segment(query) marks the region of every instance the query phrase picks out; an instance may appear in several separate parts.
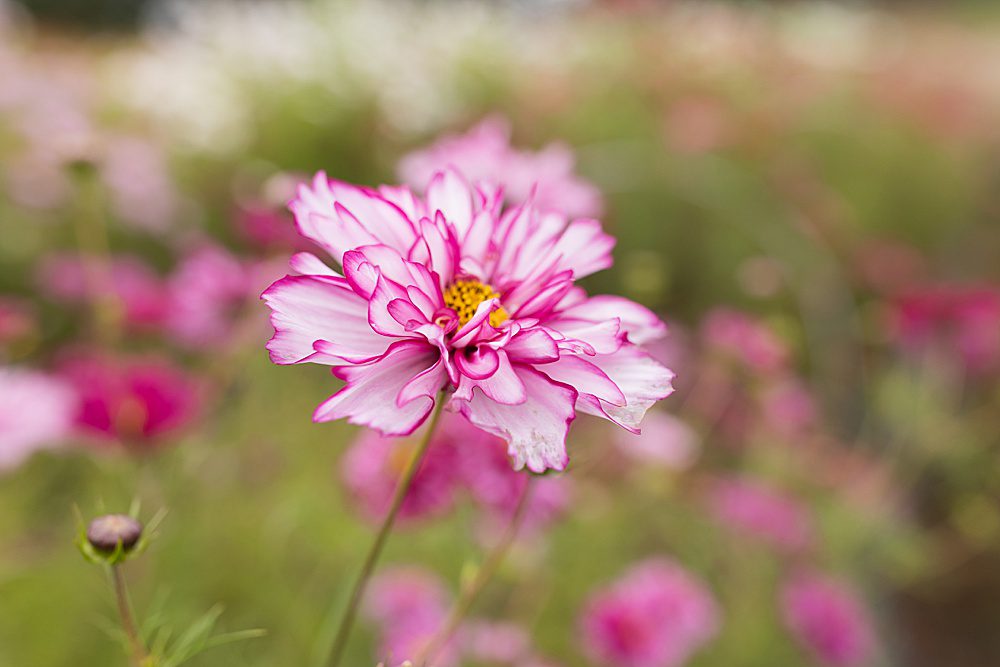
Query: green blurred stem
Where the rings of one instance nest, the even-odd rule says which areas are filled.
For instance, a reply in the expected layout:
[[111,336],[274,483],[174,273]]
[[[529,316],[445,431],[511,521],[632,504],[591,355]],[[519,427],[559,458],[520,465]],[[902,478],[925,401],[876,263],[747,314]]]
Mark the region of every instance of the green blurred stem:
[[106,344],[114,343],[118,337],[123,317],[123,306],[116,292],[112,272],[112,259],[106,224],[103,189],[95,168],[88,164],[79,164],[72,169],[79,190],[79,203],[77,212],[73,217],[77,243],[84,274],[85,288],[94,301],[94,324],[99,340]]
[[428,426],[416,449],[411,456],[399,480],[387,514],[381,525],[352,588],[349,601],[341,619],[329,656],[328,664],[332,667],[337,667],[340,663],[363,596],[368,582],[372,575],[403,502],[435,432],[446,397],[443,392],[438,395]]
[[131,661],[135,667],[143,667],[147,662],[148,655],[144,645],[138,633],[136,624],[129,598],[127,587],[119,564],[113,564],[111,568],[111,575],[119,613],[123,630],[128,639],[130,647]]
[[517,536],[524,521],[535,477],[531,476],[528,480],[521,494],[513,515],[501,539],[493,548],[477,571],[474,577],[467,585],[463,585],[460,594],[443,626],[427,643],[413,661],[416,666],[432,665],[435,658],[451,638],[467,615],[475,601],[483,589],[496,573]]

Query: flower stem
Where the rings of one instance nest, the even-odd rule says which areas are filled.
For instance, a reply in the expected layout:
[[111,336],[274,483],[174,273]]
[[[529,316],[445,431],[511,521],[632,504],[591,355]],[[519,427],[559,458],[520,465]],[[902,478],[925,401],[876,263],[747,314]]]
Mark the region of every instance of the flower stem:
[[144,645],[139,635],[130,602],[126,584],[119,564],[111,565],[111,576],[123,630],[128,639],[130,645],[131,661],[135,667],[143,667],[146,663],[148,656]]
[[525,519],[533,485],[534,477],[530,477],[521,494],[513,515],[501,539],[493,548],[477,571],[475,576],[469,584],[463,587],[445,622],[439,631],[433,635],[416,657],[412,663],[417,667],[432,664],[437,655],[452,637],[468,613],[477,597],[499,568],[516,538]]
[[416,449],[411,456],[398,482],[388,511],[365,558],[361,569],[353,585],[347,606],[342,616],[334,641],[330,650],[328,664],[332,667],[337,667],[340,663],[364,593],[398,514],[431,441],[441,414],[445,399],[444,393],[438,395],[428,426]]

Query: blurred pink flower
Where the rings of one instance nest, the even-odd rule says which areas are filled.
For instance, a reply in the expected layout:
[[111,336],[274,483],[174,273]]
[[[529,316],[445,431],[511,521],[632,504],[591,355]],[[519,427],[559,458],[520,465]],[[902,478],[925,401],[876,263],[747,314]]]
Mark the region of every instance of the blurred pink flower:
[[665,559],[651,559],[635,565],[617,582],[593,595],[585,606],[580,627],[584,649],[598,662],[616,667],[676,667],[684,663],[717,633],[719,625],[719,611],[711,594],[703,584],[673,561]]
[[114,439],[126,445],[143,448],[179,431],[194,419],[199,408],[199,386],[195,379],[162,358],[113,358],[97,355],[78,355],[67,359],[60,365],[60,375],[75,387],[82,400],[75,422],[80,431],[104,439]]
[[302,186],[292,206],[301,233],[326,250],[343,270],[343,276],[309,253],[294,255],[291,268],[302,274],[277,281],[264,294],[276,333],[267,345],[275,364],[312,363],[328,364],[347,385],[318,408],[313,417],[319,422],[343,418],[390,435],[408,435],[424,423],[440,399],[479,428],[506,440],[514,465],[538,472],[564,469],[568,461],[564,438],[577,411],[602,417],[635,431],[648,407],[671,393],[673,374],[637,346],[663,334],[664,326],[650,310],[618,296],[590,297],[573,282],[610,265],[613,241],[595,220],[568,220],[561,215],[540,212],[531,204],[504,210],[497,189],[469,185],[459,173],[449,169],[434,176],[423,200],[406,188],[367,189],[329,180],[320,172],[310,187]]
[[1000,369],[1000,288],[992,286],[933,286],[900,297],[891,305],[889,328],[891,334],[905,352],[918,355],[934,350],[948,356],[954,356],[972,374],[990,373]]
[[[358,437],[343,458],[341,474],[344,484],[366,517],[380,522],[384,517],[401,474],[413,453],[416,442],[411,438],[390,438],[366,429]],[[441,515],[453,508],[460,481],[456,465],[458,455],[455,441],[443,435],[443,429],[439,429],[421,463],[399,513],[399,519],[415,519]]]
[[[161,280],[141,259],[128,255],[118,255],[111,261],[109,283],[106,287],[121,304],[126,326],[135,329],[144,330],[159,327],[168,309],[167,295]],[[38,272],[38,282],[43,293],[55,300],[71,304],[91,303],[97,296],[88,292],[91,287],[85,268],[78,255],[65,253],[48,255],[41,263]]]
[[820,575],[809,573],[798,573],[785,583],[781,592],[781,603],[784,621],[790,632],[823,663],[835,667],[858,667],[871,661],[875,643],[874,636],[866,611],[858,598],[848,589],[839,583]]
[[11,368],[0,368],[0,471],[16,467],[36,450],[56,446],[69,434],[78,401],[77,395],[68,384],[58,379],[38,372]]
[[688,424],[673,415],[659,411],[650,411],[645,417],[641,434],[637,435],[624,431],[615,431],[614,441],[622,453],[641,463],[677,470],[687,469],[695,462],[700,445],[698,435]]
[[[365,614],[380,627],[379,658],[385,660],[387,667],[395,667],[407,660],[414,659],[418,653],[442,626],[446,619],[451,605],[451,596],[436,575],[416,567],[398,567],[384,571],[373,578],[365,602]],[[434,664],[443,667],[453,667],[458,664],[460,636],[448,643],[438,655]]]
[[812,397],[807,388],[797,379],[791,378],[781,380],[765,388],[762,395],[762,410],[765,421],[774,432],[784,437],[792,437],[800,435],[816,422],[816,407]]
[[708,347],[728,356],[743,364],[752,370],[765,373],[770,373],[783,369],[787,364],[789,353],[785,345],[770,328],[742,312],[723,308],[719,308],[709,313],[702,324],[702,334],[704,342]]
[[717,520],[734,530],[759,540],[777,549],[792,552],[809,548],[815,540],[813,520],[808,510],[794,499],[756,481],[737,477],[731,477],[717,480],[710,484],[708,495],[708,505]]
[[6,346],[30,336],[37,328],[36,313],[29,302],[11,297],[0,297],[0,350]]
[[477,664],[506,665],[521,667],[527,662],[535,659],[533,644],[529,635],[521,626],[507,622],[472,620],[463,624],[461,633],[463,657]]
[[257,291],[254,272],[251,266],[221,246],[206,242],[189,251],[181,260],[167,281],[169,304],[165,326],[180,344],[197,347],[227,343],[236,314],[247,304],[249,297]]
[[444,136],[431,146],[405,156],[400,162],[399,173],[402,180],[417,189],[425,189],[438,171],[452,166],[471,180],[484,182],[502,187],[504,195],[513,204],[525,203],[534,190],[534,202],[541,210],[558,212],[568,216],[596,216],[602,213],[603,203],[598,189],[574,174],[574,160],[571,148],[554,142],[537,152],[515,150],[510,144],[511,124],[501,117],[493,116],[483,120],[465,134]]
[[137,137],[121,136],[108,139],[103,147],[103,154],[100,166],[101,175],[109,190],[114,211],[124,222],[148,231],[163,233],[169,226],[178,210],[178,196],[160,148],[148,140]]

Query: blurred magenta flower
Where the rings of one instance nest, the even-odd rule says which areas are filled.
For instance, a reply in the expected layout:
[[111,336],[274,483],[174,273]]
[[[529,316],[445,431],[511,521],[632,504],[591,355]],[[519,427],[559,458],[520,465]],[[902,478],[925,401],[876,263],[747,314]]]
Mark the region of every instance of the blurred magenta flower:
[[169,304],[165,320],[165,328],[180,344],[196,347],[221,344],[228,341],[235,316],[246,304],[256,285],[253,267],[217,244],[204,242],[191,250],[183,257],[167,281]]
[[700,444],[698,434],[686,423],[677,417],[661,411],[650,411],[644,419],[642,433],[637,436],[621,430],[615,433],[614,441],[620,451],[637,462],[663,468],[681,470],[689,468],[697,457]]
[[704,343],[710,348],[733,359],[754,371],[765,373],[770,373],[783,369],[787,364],[789,353],[785,344],[774,333],[770,328],[744,313],[726,308],[718,308],[709,313],[702,324],[702,334]]
[[787,581],[781,590],[781,605],[785,624],[798,640],[822,662],[833,667],[858,667],[871,661],[875,644],[874,635],[866,611],[858,598],[847,588],[835,581],[817,574],[800,572]]
[[[386,667],[395,667],[414,657],[442,626],[446,619],[451,605],[451,596],[437,576],[420,568],[402,566],[387,570],[373,578],[365,604],[366,615],[380,627],[379,658],[385,660]],[[461,639],[456,637],[446,645],[436,658],[435,664],[444,667],[453,667],[458,664]]]
[[38,372],[13,368],[0,368],[0,471],[16,467],[38,449],[56,446],[69,434],[78,405],[78,397],[70,385],[60,379]]
[[437,172],[453,166],[471,180],[501,187],[505,197],[513,204],[521,204],[531,198],[539,209],[563,214],[572,217],[587,217],[600,215],[603,208],[602,198],[597,188],[574,174],[574,157],[569,147],[558,143],[551,144],[537,152],[517,150],[510,145],[511,128],[507,120],[496,115],[483,120],[465,134],[444,136],[431,146],[414,152],[403,158],[399,166],[399,174],[402,180],[418,190],[423,190],[429,185]]
[[934,286],[901,296],[890,307],[890,333],[903,349],[910,354],[919,355],[935,350],[949,358],[954,357],[972,374],[990,373],[1000,369],[1000,288],[990,286]]
[[[384,518],[400,476],[414,452],[416,441],[408,438],[394,438],[383,436],[374,431],[366,430],[359,435],[342,460],[341,476],[346,487],[366,518],[377,522]],[[456,469],[458,454],[455,441],[445,435],[444,429],[438,429],[416,473],[399,512],[400,520],[410,520],[443,515],[453,508],[461,480]],[[474,443],[461,443],[468,446]]]
[[504,211],[498,189],[471,185],[452,169],[435,175],[423,200],[404,187],[360,188],[317,175],[311,187],[302,186],[292,206],[300,232],[326,250],[343,269],[343,276],[309,253],[293,255],[292,268],[302,274],[277,281],[262,296],[271,308],[275,335],[267,345],[275,364],[311,362],[330,365],[347,386],[315,410],[316,422],[344,418],[387,435],[409,435],[426,420],[443,390],[449,406],[478,427],[505,439],[515,466],[537,471],[566,468],[565,436],[577,410],[609,419],[635,431],[647,408],[671,393],[673,374],[637,346],[663,334],[664,326],[652,312],[626,299],[610,296],[588,297],[573,281],[610,266],[613,241],[594,219],[569,220],[558,214],[541,212],[530,202]]
[[737,477],[729,477],[716,480],[709,485],[707,501],[710,509],[717,520],[736,531],[765,543],[779,550],[791,552],[807,549],[813,544],[815,537],[812,517],[807,508],[793,498],[765,485],[758,481]]
[[[157,329],[162,323],[169,309],[169,299],[162,280],[147,264],[137,257],[130,255],[119,255],[112,259],[110,266],[109,284],[98,286],[90,284],[84,264],[78,255],[66,253],[54,253],[45,258],[38,268],[37,277],[40,288],[50,299],[71,304],[89,304],[100,298],[112,297],[122,306],[125,325],[134,330],[144,330]],[[93,294],[91,289],[105,289],[111,294]]]
[[179,431],[193,421],[199,408],[200,387],[195,379],[166,360],[154,357],[140,358],[115,358],[94,354],[69,357],[60,365],[60,375],[72,384],[82,399],[76,418],[77,428],[83,433],[120,442],[130,447],[143,448]]
[[590,656],[598,662],[615,667],[675,667],[683,664],[718,632],[720,620],[717,606],[709,590],[692,575],[671,560],[657,558],[642,562],[634,566],[617,582],[593,595],[585,607],[580,626],[583,645]]

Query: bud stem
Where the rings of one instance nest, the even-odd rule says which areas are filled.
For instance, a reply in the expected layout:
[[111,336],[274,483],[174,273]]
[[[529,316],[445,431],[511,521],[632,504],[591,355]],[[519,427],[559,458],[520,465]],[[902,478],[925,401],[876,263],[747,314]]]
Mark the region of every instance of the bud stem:
[[445,623],[429,640],[413,661],[416,667],[430,665],[454,634],[467,614],[478,595],[495,574],[517,536],[525,518],[534,480],[533,475],[528,480],[521,494],[513,515],[503,535],[487,556],[470,583],[462,587]]
[[443,391],[438,396],[427,428],[421,440],[409,460],[398,482],[388,511],[365,558],[361,569],[353,585],[348,604],[341,619],[327,662],[332,667],[337,667],[340,663],[368,582],[371,577],[404,500],[432,439],[446,398]]
[[139,635],[130,602],[127,587],[119,564],[110,565],[112,579],[119,613],[123,629],[128,639],[131,650],[131,662],[136,667],[143,667],[148,657],[147,652]]

